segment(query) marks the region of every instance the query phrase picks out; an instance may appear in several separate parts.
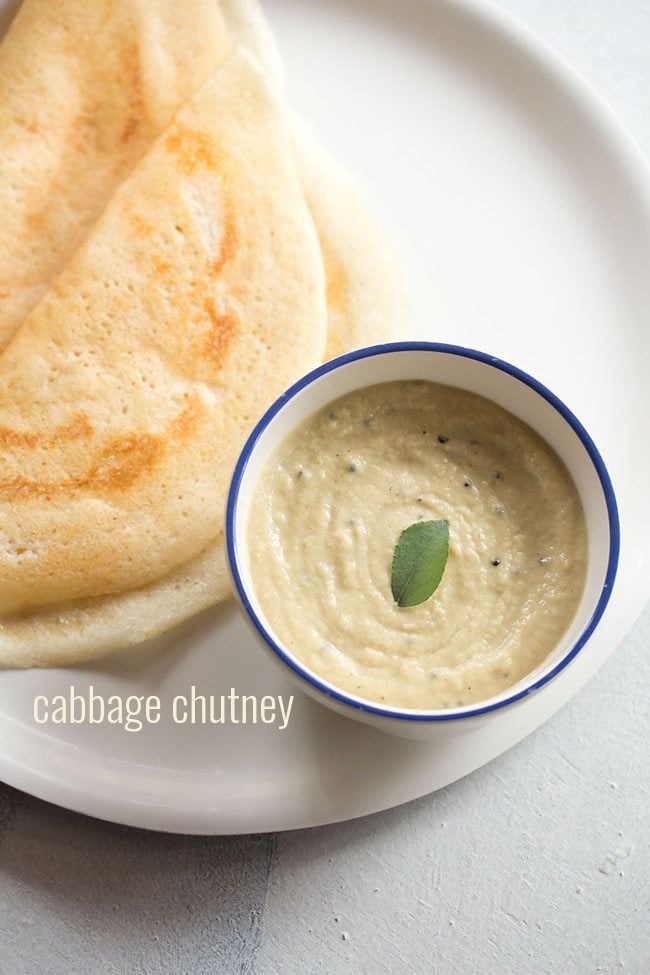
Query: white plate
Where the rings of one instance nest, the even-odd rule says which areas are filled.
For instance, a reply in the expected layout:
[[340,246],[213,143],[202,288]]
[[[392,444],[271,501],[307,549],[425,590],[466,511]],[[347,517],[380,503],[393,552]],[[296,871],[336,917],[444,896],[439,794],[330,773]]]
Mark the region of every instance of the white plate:
[[0,776],[17,787],[74,809],[129,824],[184,832],[225,833],[283,829],[330,822],[386,808],[444,786],[504,751],[556,711],[606,659],[647,600],[650,535],[646,500],[650,469],[645,430],[650,411],[645,371],[650,360],[649,300],[650,202],[648,175],[635,147],[603,105],[556,57],[497,8],[484,3],[412,0],[268,0],[268,10],[285,56],[294,103],[323,139],[363,180],[371,203],[394,236],[413,299],[417,337],[445,340],[489,350],[524,367],[554,389],[588,426],[606,458],[619,496],[623,535],[621,567],[613,598],[597,633],[574,664],[512,717],[497,714],[481,732],[439,746],[393,739],[351,723],[300,697],[288,729],[161,725],[130,734],[116,727],[81,725],[40,731],[31,719],[33,697],[91,683],[103,694],[158,694],[165,702],[194,684],[204,693],[272,694],[292,691],[257,648],[233,606],[205,614],[154,644],[86,669],[3,674],[0,683]]

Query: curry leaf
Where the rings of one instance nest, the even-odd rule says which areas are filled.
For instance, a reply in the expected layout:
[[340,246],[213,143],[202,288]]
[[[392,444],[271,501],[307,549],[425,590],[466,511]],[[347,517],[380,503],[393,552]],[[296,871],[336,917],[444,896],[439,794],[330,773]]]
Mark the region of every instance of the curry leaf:
[[427,600],[437,588],[442,578],[449,554],[449,528],[447,520],[418,521],[402,531],[394,551],[391,572],[391,587],[393,596],[398,606],[403,608],[415,606]]

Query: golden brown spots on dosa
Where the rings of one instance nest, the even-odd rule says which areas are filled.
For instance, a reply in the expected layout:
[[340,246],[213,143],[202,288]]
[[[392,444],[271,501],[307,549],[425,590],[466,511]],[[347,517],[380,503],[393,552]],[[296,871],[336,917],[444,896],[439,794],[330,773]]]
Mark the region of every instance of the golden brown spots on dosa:
[[[220,277],[228,264],[234,261],[237,255],[238,235],[236,212],[231,200],[227,175],[222,168],[225,160],[215,146],[207,142],[204,133],[181,125],[180,130],[167,138],[166,145],[181,161],[183,168],[194,168],[199,165],[221,165],[222,227],[217,258],[206,255],[203,274],[198,274],[183,290],[176,287],[173,279],[174,265],[169,259],[156,255],[151,258],[152,277],[156,285],[167,289],[173,302],[175,323],[190,339],[193,358],[210,364],[207,377],[199,366],[199,372],[192,371],[193,376],[211,379],[215,369],[221,368],[228,350],[239,329],[239,321],[233,313],[218,308],[217,299],[209,294],[215,290],[214,280]],[[234,296],[241,290],[238,284],[228,281],[229,292]],[[176,228],[183,237],[186,233],[181,223]],[[185,359],[187,369],[192,358]],[[134,213],[131,219],[138,220]]]
[[162,452],[162,438],[148,434],[113,439],[100,453],[95,462],[85,474],[57,482],[39,481],[18,477],[0,482],[0,499],[16,501],[26,500],[36,497],[52,498],[56,495],[67,494],[83,489],[107,487],[123,489],[131,486],[145,470],[151,468]]
[[165,259],[154,256],[152,260],[152,264],[155,276],[163,280],[171,277],[172,267],[171,262]]
[[121,136],[121,142],[126,142],[130,140],[136,132],[139,125],[139,119],[136,117],[132,117],[127,120]]
[[223,229],[222,238],[220,244],[220,250],[218,258],[214,261],[212,272],[214,276],[218,276],[221,272],[225,264],[233,259],[235,255],[238,241],[234,214],[233,209],[224,192]]
[[93,428],[85,414],[79,413],[74,416],[70,422],[59,426],[52,431],[46,432],[35,432],[19,431],[5,427],[0,427],[0,447],[17,447],[36,448],[44,446],[60,446],[70,441],[88,437],[92,434]]
[[126,47],[122,55],[124,75],[128,82],[129,100],[128,114],[121,135],[121,142],[125,143],[132,139],[139,129],[146,122],[146,103],[143,92],[143,78],[138,45],[134,43]]
[[214,137],[198,129],[177,123],[173,131],[167,138],[165,144],[167,148],[176,158],[180,168],[184,173],[191,175],[200,167],[206,167],[213,171],[220,171],[220,154],[214,142]]
[[13,118],[14,123],[24,131],[33,134],[39,131],[39,127],[37,121],[34,119],[28,118],[22,114],[20,115],[15,115]]
[[160,437],[149,434],[142,434],[113,440],[101,453],[97,463],[78,483],[78,487],[109,485],[116,488],[125,488],[131,486],[146,469],[152,468],[164,449]]
[[136,212],[132,212],[130,215],[130,219],[134,232],[137,237],[148,237],[154,232],[154,228],[152,224],[142,218],[140,214]]
[[[58,481],[39,481],[18,476],[0,482],[0,499],[17,501],[26,500],[36,497],[50,498],[59,495],[106,487],[123,490],[129,488],[147,472],[154,469],[162,458],[170,441],[186,441],[192,436],[206,411],[198,396],[185,396],[186,402],[182,410],[171,422],[165,434],[133,433],[114,438],[99,451],[85,473]],[[57,435],[64,429],[70,432],[75,428],[70,424],[67,428],[61,428]]]
[[221,314],[217,312],[214,301],[206,298],[205,308],[210,320],[210,328],[202,346],[202,354],[216,366],[221,364],[231,342],[238,330],[238,322],[232,314]]
[[206,418],[207,414],[206,408],[201,398],[197,395],[185,395],[186,404],[184,408],[181,412],[172,422],[170,430],[170,437],[178,441],[186,439],[196,431],[200,421]]

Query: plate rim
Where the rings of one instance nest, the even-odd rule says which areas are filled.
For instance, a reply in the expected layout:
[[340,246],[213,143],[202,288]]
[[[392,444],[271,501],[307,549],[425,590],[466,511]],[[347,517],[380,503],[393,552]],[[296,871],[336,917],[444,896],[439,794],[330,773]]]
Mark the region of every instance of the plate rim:
[[[292,819],[288,815],[286,824],[273,823],[256,827],[248,822],[230,824],[206,821],[214,812],[206,810],[204,815],[161,803],[155,806],[130,795],[117,795],[109,783],[101,795],[89,787],[56,778],[55,773],[18,763],[2,751],[0,755],[0,778],[8,784],[42,799],[79,813],[125,825],[162,831],[200,835],[224,835],[310,827],[344,821],[388,809],[427,794],[433,790],[417,787],[409,794],[400,794],[392,801],[370,801],[356,812],[343,811],[340,816],[327,813],[322,817],[303,811]],[[644,202],[650,226],[650,165],[636,140],[596,88],[562,55],[525,23],[493,0],[420,0],[431,6],[436,5],[447,8],[453,16],[465,15],[477,26],[483,26],[492,32],[492,42],[509,43],[519,49],[539,74],[553,76],[572,98],[579,111],[595,125],[609,147],[615,151],[617,166],[622,169],[636,196]],[[0,713],[0,730],[19,723],[8,714]],[[624,625],[627,632],[643,608],[642,604],[631,611]],[[500,748],[496,754],[501,754],[528,734],[531,727],[513,738],[505,748]],[[75,746],[56,740],[60,749],[73,751]],[[475,766],[462,773],[467,774],[491,759],[479,759]],[[27,735],[38,734],[37,730],[26,727]],[[616,649],[616,641],[608,653]]]

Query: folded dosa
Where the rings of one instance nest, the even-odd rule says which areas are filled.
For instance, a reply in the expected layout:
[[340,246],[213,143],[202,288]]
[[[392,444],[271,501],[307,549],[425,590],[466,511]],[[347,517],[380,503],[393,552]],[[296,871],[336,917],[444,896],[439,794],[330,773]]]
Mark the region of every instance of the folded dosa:
[[[231,594],[221,532],[202,552],[155,581],[123,592],[50,604],[4,618],[0,624],[0,665],[17,666],[69,664],[98,657],[115,648],[135,644],[161,633]],[[303,189],[315,220],[327,276],[327,357],[370,343],[398,339],[407,332],[408,315],[398,266],[381,230],[375,225],[351,180],[322,151],[302,126],[289,120]],[[269,29],[258,5],[250,0],[224,0],[222,7],[229,32],[252,52],[277,93],[281,84],[281,64]]]
[[63,268],[124,177],[169,122],[178,108],[206,81],[226,55],[230,45],[216,0],[24,0],[0,48],[0,333],[0,350],[6,345],[25,316]]
[[[121,593],[41,608],[24,617],[15,616],[0,623],[0,663],[10,666],[68,664],[96,658],[118,647],[133,645],[155,636],[228,597],[231,593],[222,534],[195,558],[149,585]],[[406,335],[408,318],[401,281],[391,250],[365,209],[348,177],[329,161],[304,130],[293,131],[300,163],[300,175],[307,199],[311,201],[329,274],[328,281],[328,303],[327,354],[335,355],[372,342],[396,340]]]
[[[95,610],[98,599],[131,597],[163,579],[182,595],[182,579],[197,561],[210,559],[210,540],[219,545],[225,494],[235,458],[252,423],[275,395],[323,357],[326,315],[322,262],[313,224],[303,196],[284,116],[249,57],[238,51],[192,99],[119,190],[62,275],[27,318],[0,360],[0,613],[0,662],[26,664],[66,659],[68,612]],[[48,618],[62,627],[60,644],[49,634],[49,648],[30,636]],[[112,646],[126,642],[113,632]]]

